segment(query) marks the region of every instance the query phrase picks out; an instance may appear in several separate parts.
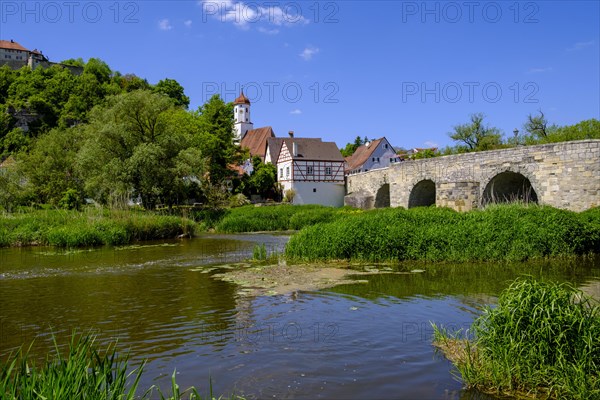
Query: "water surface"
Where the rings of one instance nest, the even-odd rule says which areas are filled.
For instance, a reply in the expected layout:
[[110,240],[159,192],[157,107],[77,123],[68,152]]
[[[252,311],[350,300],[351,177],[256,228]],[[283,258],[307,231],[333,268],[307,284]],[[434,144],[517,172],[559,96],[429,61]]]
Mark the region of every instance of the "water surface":
[[284,248],[287,236],[257,234],[253,235],[209,235],[191,240],[151,243],[135,246],[64,252],[49,248],[0,249],[0,356],[4,357],[20,345],[36,340],[33,352],[43,356],[51,347],[50,335],[53,331],[63,342],[73,329],[96,332],[102,344],[118,338],[120,349],[130,349],[133,364],[149,360],[140,387],[156,384],[168,389],[171,375],[176,368],[178,382],[182,388],[194,385],[204,391],[212,378],[215,393],[239,393],[249,398],[356,399],[368,398],[483,399],[487,396],[461,390],[461,384],[451,375],[451,365],[432,348],[430,321],[456,328],[467,328],[486,304],[494,304],[499,293],[514,278],[523,274],[558,281],[568,281],[600,296],[600,258],[560,262],[527,264],[432,265],[425,264],[396,266],[397,271],[425,270],[419,273],[360,276],[360,280],[368,279],[368,283],[345,284],[326,290],[265,297],[244,297],[237,285],[212,278],[213,274],[224,271],[214,266],[239,262],[251,257],[255,243],[265,243],[270,251]]

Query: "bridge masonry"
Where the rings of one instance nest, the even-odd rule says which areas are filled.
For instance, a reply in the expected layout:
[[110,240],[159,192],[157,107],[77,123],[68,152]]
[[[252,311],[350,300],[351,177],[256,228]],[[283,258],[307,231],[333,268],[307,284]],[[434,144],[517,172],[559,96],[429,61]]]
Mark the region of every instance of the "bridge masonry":
[[402,162],[386,168],[347,176],[345,204],[368,209],[389,206],[407,208],[420,205],[433,205],[464,211],[480,208],[488,202],[514,200],[533,201],[559,208],[580,211],[600,205],[600,140],[584,140],[470,153]]

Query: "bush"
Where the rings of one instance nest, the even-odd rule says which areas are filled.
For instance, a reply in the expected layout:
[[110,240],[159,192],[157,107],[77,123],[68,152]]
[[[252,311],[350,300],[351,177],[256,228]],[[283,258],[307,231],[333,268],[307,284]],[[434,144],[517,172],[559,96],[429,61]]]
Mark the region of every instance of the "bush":
[[286,247],[286,257],[306,261],[349,260],[376,262],[411,260],[438,261],[522,261],[527,259],[581,255],[599,251],[598,238],[600,234],[599,213],[590,213],[583,216],[573,212],[547,207],[515,205],[490,206],[484,210],[461,213],[441,208],[389,209],[374,210],[361,213],[342,213],[327,223],[327,217],[322,217],[324,222],[303,229],[291,238]]
[[600,398],[600,309],[598,302],[587,297],[581,292],[565,284],[539,282],[529,279],[518,279],[500,295],[497,308],[487,307],[473,325],[474,338],[469,342],[434,326],[434,341],[454,363],[467,385],[486,391],[515,394],[526,393],[554,398],[578,398],[583,399]]

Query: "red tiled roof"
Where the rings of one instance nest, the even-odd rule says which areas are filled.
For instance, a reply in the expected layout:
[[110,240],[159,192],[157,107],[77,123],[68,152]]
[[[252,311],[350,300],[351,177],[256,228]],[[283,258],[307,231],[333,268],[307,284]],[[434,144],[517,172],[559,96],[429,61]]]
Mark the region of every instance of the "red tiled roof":
[[271,127],[267,126],[268,127],[264,127],[251,130],[248,131],[240,142],[240,146],[243,148],[248,148],[251,156],[260,156],[263,161],[265,157],[267,148],[267,139],[276,137]]
[[28,51],[30,51],[29,50],[25,48],[18,43],[13,41],[1,40],[0,41],[0,48],[13,50]]
[[250,101],[249,100],[244,94],[242,89],[240,96],[234,100],[233,104],[246,104],[250,105]]
[[371,156],[373,152],[381,142],[384,139],[382,138],[370,142],[369,146],[364,144],[358,147],[356,151],[351,156],[346,159],[348,166],[347,170],[353,170],[363,165]]

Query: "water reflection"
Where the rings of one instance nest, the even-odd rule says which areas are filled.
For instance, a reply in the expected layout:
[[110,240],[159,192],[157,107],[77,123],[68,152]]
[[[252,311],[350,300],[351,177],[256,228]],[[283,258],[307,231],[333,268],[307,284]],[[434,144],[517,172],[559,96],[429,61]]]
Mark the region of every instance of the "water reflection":
[[[270,250],[282,249],[288,237],[269,235],[206,236],[199,239],[85,251],[63,252],[42,248],[0,249],[0,357],[37,337],[34,353],[42,355],[51,349],[49,336],[51,331],[64,339],[73,329],[97,331],[101,343],[117,339],[122,349],[130,349],[134,362],[149,359],[141,387],[147,387],[155,383],[168,388],[172,371],[177,368],[179,385],[206,388],[211,376],[216,393],[239,392],[250,398],[409,398],[486,399],[481,393],[461,390],[461,384],[452,377],[450,364],[433,351],[430,320],[457,328],[468,327],[484,305],[495,302],[497,294],[514,278],[523,274],[559,281],[569,281],[595,294],[600,286],[600,258],[527,264],[419,265],[423,273],[371,275],[366,283],[341,285],[325,291],[256,298],[240,296],[236,285],[211,278],[214,265],[243,261],[251,256],[254,243],[265,243]],[[396,272],[409,271],[415,266],[400,265]]]

